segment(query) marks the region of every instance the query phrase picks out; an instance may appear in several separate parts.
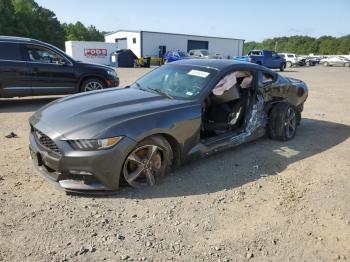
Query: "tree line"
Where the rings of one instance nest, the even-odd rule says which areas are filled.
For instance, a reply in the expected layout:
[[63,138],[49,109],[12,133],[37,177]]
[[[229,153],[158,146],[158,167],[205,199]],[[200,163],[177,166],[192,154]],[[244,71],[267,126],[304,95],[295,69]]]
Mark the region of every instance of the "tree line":
[[244,45],[244,53],[247,54],[250,50],[257,49],[262,49],[273,50],[279,53],[283,53],[287,52],[294,53],[301,55],[307,55],[312,53],[316,55],[350,55],[350,34],[342,37],[322,36],[318,38],[315,38],[307,36],[301,36],[279,37],[268,39],[266,39],[261,42],[246,42]]
[[60,23],[54,12],[39,5],[33,0],[0,0],[0,35],[28,37],[50,43],[63,49],[65,41],[69,40],[92,41],[104,41],[104,32],[99,31],[92,25],[86,27],[81,22],[71,23]]

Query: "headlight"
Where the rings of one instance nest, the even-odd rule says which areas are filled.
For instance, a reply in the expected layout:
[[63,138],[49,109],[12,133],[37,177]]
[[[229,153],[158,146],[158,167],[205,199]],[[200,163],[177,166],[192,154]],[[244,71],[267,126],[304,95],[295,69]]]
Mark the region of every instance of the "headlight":
[[107,70],[107,74],[113,77],[117,77],[117,73],[113,70]]
[[87,139],[73,140],[69,140],[70,145],[76,150],[89,151],[108,149],[114,146],[124,137],[120,136],[117,136],[119,137],[114,137],[103,139]]

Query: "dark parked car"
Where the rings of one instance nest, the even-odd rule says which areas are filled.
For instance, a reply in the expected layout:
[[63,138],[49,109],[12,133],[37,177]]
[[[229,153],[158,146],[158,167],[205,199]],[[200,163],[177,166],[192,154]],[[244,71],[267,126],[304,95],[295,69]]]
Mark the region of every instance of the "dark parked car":
[[307,85],[299,80],[284,77],[264,67],[250,63],[227,60],[192,59],[174,62],[160,67],[143,76],[128,88],[103,90],[70,96],[55,101],[36,112],[30,119],[30,150],[34,165],[45,177],[59,185],[67,191],[81,192],[92,191],[115,191],[123,180],[133,187],[140,187],[152,185],[172,168],[192,158],[202,157],[267,135],[272,138],[284,141],[293,139],[300,121],[304,103],[308,95]]
[[319,64],[321,59],[317,57],[305,57],[305,65],[308,66],[316,66],[314,65]]
[[76,61],[59,49],[49,44],[36,40],[25,38],[0,36],[0,97],[30,96],[41,95],[57,95],[74,93],[94,90],[117,86],[119,85],[119,79],[114,69],[106,66],[94,64],[89,64]]

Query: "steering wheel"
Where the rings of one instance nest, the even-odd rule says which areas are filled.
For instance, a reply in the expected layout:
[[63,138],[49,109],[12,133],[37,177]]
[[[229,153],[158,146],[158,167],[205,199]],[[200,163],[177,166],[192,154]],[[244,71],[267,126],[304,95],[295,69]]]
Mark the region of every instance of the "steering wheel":
[[192,86],[191,84],[192,93],[196,93],[196,94],[200,92],[202,88],[196,83],[195,82]]

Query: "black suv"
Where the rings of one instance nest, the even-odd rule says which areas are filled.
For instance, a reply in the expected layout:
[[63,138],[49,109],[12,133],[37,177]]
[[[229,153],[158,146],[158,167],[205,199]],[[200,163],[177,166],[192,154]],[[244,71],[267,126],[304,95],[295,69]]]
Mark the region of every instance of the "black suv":
[[27,38],[0,36],[0,97],[30,96],[41,95],[58,95],[89,91],[118,86],[119,84],[119,79],[114,69],[110,67],[96,64],[88,64],[76,61],[61,50],[49,44],[40,41]]

